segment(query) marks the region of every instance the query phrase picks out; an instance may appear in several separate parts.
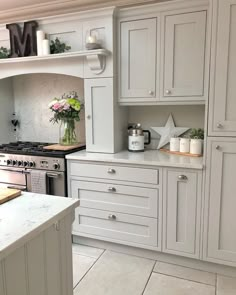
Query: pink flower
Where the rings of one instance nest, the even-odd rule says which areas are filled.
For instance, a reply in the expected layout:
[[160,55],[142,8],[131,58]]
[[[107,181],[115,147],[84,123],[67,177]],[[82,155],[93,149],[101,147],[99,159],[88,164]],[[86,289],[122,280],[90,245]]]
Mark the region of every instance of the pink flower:
[[65,111],[69,109],[70,109],[70,105],[67,103],[65,103],[63,107],[63,111],[64,109]]
[[60,109],[61,108],[61,104],[59,103],[55,103],[52,107],[53,110],[56,111]]

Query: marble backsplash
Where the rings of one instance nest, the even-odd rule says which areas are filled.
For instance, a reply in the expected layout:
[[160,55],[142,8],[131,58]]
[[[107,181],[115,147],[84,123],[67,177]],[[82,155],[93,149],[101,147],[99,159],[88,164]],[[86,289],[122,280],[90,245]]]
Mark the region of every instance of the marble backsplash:
[[[49,122],[52,114],[48,107],[49,102],[55,97],[59,97],[64,93],[72,91],[76,91],[80,99],[83,99],[83,95],[84,89],[83,80],[75,77],[52,74],[33,74],[31,75],[23,75],[14,77],[13,82],[15,109],[16,116],[20,123],[20,124],[17,130],[16,139],[24,141],[36,141],[53,143],[59,141],[59,125]],[[85,142],[85,131],[84,110],[81,113],[81,120],[77,125],[77,131],[79,142]]]

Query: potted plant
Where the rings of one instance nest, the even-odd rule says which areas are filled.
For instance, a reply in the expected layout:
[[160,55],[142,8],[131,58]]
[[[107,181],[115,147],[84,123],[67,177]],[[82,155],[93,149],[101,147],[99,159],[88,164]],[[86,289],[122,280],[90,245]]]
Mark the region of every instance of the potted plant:
[[192,129],[191,128],[190,137],[191,138],[190,145],[190,152],[191,154],[202,155],[202,150],[204,135],[204,129],[200,128],[194,129],[196,128]]
[[53,116],[50,120],[50,122],[57,123],[61,122],[60,129],[60,134],[59,143],[62,145],[68,145],[66,146],[74,145],[78,143],[76,134],[75,129],[75,122],[80,120],[80,113],[83,106],[82,102],[78,98],[77,92],[71,92],[70,94],[65,94],[60,98],[54,98],[52,102],[49,105],[49,109],[53,112]]

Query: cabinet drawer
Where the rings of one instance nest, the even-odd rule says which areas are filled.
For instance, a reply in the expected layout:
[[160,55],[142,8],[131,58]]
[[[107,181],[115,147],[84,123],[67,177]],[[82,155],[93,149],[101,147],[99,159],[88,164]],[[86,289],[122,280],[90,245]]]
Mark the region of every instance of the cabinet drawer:
[[121,241],[132,242],[136,244],[140,244],[153,246],[157,246],[157,219],[137,216],[112,212],[83,208],[76,208],[76,214],[75,221],[73,225],[73,231],[79,234],[82,233],[92,235],[100,239],[109,240],[109,239],[116,240],[117,242]]
[[106,165],[86,164],[88,163],[71,162],[70,167],[70,175],[75,176],[82,177],[101,178],[114,180],[118,180],[138,182],[152,184],[158,184],[158,170],[150,169],[138,168],[126,167]]
[[158,190],[154,189],[122,185],[101,183],[85,181],[71,180],[71,186],[72,198],[80,198],[80,206],[89,208],[105,210],[112,210],[118,212],[157,218],[158,214]]

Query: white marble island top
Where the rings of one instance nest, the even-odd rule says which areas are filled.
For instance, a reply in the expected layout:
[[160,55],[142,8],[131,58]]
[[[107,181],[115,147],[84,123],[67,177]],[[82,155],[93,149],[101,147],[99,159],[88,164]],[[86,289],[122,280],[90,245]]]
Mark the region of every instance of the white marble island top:
[[0,206],[0,260],[10,252],[12,251],[25,241],[30,239],[34,233],[38,233],[46,228],[50,224],[52,224],[65,216],[79,205],[79,201],[73,199],[54,196],[34,194],[35,193],[23,193],[21,196],[14,199],[1,205]]
[[155,150],[147,150],[144,152],[137,153],[133,153],[128,151],[123,151],[115,154],[93,153],[89,153],[85,150],[73,153],[66,156],[67,159],[72,160],[86,161],[101,162],[107,162],[121,164],[126,164],[145,165],[149,166],[170,167],[186,168],[195,169],[204,169],[203,161],[203,157],[193,157],[170,154],[161,151]]

